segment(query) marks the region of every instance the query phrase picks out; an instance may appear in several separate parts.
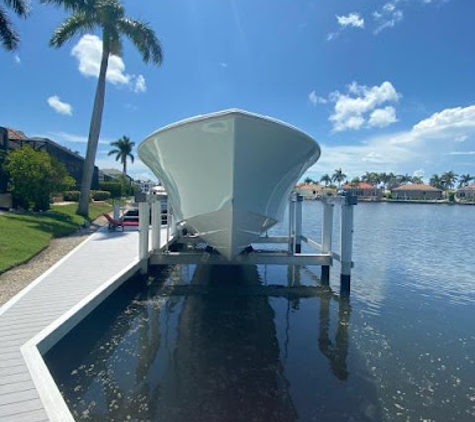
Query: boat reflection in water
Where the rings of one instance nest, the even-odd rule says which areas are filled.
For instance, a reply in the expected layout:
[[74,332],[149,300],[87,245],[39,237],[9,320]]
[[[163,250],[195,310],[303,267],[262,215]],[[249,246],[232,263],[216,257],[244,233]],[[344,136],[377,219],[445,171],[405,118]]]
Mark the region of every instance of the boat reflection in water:
[[[347,365],[350,306],[347,300],[338,300],[328,288],[310,289],[300,286],[300,269],[289,271],[289,283],[294,285],[293,291],[284,286],[264,285],[255,266],[198,266],[190,278],[186,273],[189,267],[178,266],[169,269],[161,275],[162,282],[157,281],[135,293],[135,299],[120,310],[102,309],[94,313],[50,351],[46,360],[76,420],[196,421],[288,421],[321,420],[378,420],[379,415],[373,390],[357,382],[349,388],[345,387],[350,377]],[[312,320],[300,328],[289,329],[289,321],[301,312],[307,313],[307,302],[312,302]],[[331,322],[333,304],[337,304],[339,320]],[[120,300],[114,299],[105,305],[120,308]],[[315,307],[316,301],[320,301],[319,320]],[[308,338],[308,328],[314,338]],[[312,300],[301,299],[316,295]],[[281,312],[285,305],[288,311]]]

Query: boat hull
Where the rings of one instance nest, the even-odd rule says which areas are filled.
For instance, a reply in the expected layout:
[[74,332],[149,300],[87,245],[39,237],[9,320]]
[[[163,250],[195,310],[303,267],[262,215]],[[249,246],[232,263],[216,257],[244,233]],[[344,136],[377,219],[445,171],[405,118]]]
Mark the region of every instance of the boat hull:
[[229,259],[233,258],[264,232],[281,220],[290,192],[295,184],[308,167],[315,163],[320,155],[320,148],[314,140],[302,132],[279,121],[238,110],[228,110],[182,121],[154,132],[139,145],[138,154],[142,161],[149,167],[165,186],[171,204],[178,222],[196,232],[198,236]]

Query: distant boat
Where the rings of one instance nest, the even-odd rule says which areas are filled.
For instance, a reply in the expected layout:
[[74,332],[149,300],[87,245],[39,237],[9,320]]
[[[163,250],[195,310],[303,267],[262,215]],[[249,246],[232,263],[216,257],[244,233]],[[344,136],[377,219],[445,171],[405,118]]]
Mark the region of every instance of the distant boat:
[[320,147],[310,136],[289,125],[274,119],[235,109],[231,109],[184,120],[167,126],[152,133],[138,146],[138,154],[141,159],[163,183],[178,223],[194,232],[207,243],[227,258],[231,260],[267,230],[281,220],[292,188],[305,171],[319,159]]

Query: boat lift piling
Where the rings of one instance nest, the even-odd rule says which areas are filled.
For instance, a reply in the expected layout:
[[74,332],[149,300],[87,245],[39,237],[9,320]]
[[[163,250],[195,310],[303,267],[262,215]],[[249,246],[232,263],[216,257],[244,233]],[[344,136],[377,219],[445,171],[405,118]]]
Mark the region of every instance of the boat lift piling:
[[[353,206],[357,204],[356,196],[332,197],[323,199],[323,210],[321,234],[321,244],[302,234],[303,196],[295,194],[290,197],[289,204],[289,225],[288,236],[270,236],[266,233],[257,239],[253,244],[278,244],[287,243],[287,250],[280,250],[252,249],[239,255],[231,261],[216,253],[210,253],[208,249],[185,248],[184,252],[176,252],[174,248],[169,248],[171,243],[195,246],[203,241],[195,236],[185,234],[180,230],[176,231],[172,210],[168,209],[168,214],[166,230],[167,241],[160,250],[160,230],[162,226],[160,217],[161,205],[160,200],[151,201],[152,212],[151,247],[149,251],[149,225],[150,202],[139,203],[139,215],[148,217],[140,217],[139,232],[139,258],[142,263],[141,272],[146,274],[149,265],[196,264],[229,265],[262,264],[290,265],[306,266],[317,265],[321,266],[321,283],[329,286],[330,278],[330,268],[335,260],[340,262],[340,294],[345,295],[350,293],[351,270],[353,266],[352,257],[353,228],[354,220]],[[332,245],[335,205],[340,205],[340,255],[332,250]],[[319,253],[302,253],[302,242],[313,248],[317,249]]]
[[[334,208],[334,204],[329,202],[325,200],[323,203],[323,216],[322,239],[322,253],[330,253],[332,245],[333,223]],[[330,280],[330,265],[321,265],[321,280],[323,284],[328,285]]]

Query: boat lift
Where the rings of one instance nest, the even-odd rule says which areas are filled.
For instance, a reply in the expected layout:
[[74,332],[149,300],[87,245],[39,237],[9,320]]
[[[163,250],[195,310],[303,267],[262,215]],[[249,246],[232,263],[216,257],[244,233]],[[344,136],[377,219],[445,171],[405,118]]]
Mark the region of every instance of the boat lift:
[[[160,238],[162,229],[161,222],[162,197],[148,198],[148,201],[139,203],[139,215],[148,217],[139,219],[139,258],[142,263],[142,272],[147,273],[149,266],[158,265],[190,264],[229,265],[259,265],[266,264],[300,266],[321,266],[321,283],[328,286],[330,279],[330,268],[335,260],[340,263],[340,290],[342,294],[349,294],[351,277],[352,261],[353,227],[354,220],[353,209],[358,199],[354,196],[331,197],[323,199],[323,212],[321,236],[321,244],[302,234],[302,208],[303,196],[294,193],[289,200],[289,230],[287,236],[269,236],[267,233],[261,236],[249,247],[231,261],[216,252],[201,239],[181,229],[174,220],[172,210],[169,209],[166,228],[166,241],[164,247]],[[340,206],[340,253],[333,252],[332,245],[335,206]],[[287,248],[281,250],[259,249],[256,245],[287,244]],[[309,245],[317,253],[302,253],[302,243]],[[151,210],[151,231],[148,223]]]

